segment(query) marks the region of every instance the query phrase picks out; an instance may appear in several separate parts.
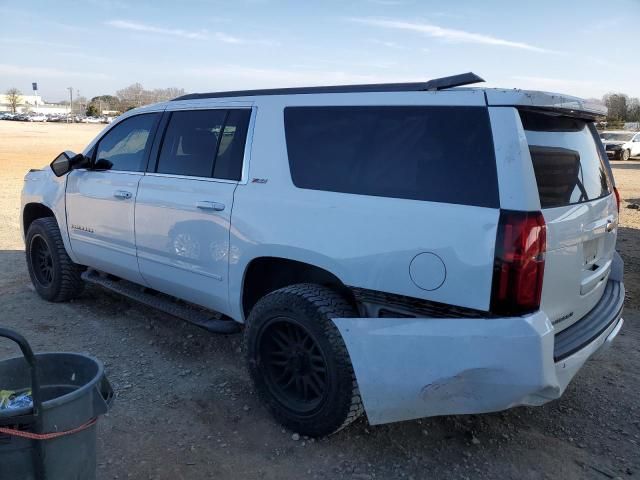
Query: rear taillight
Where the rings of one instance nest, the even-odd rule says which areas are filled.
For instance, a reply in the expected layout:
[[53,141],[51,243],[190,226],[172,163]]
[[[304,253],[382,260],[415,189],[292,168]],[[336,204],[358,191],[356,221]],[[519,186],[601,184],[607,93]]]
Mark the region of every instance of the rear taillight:
[[491,311],[496,314],[509,316],[526,314],[539,309],[542,291],[546,245],[546,226],[542,212],[523,212],[502,210],[500,215],[497,236],[494,265],[494,272],[492,288]]
[[615,186],[613,189],[617,205],[617,209],[619,213],[620,212],[621,198],[618,190]]

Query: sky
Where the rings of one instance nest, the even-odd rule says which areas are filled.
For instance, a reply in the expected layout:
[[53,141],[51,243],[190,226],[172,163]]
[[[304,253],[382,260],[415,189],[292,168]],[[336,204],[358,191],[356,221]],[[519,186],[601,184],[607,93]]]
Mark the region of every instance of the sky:
[[489,0],[480,1],[384,0],[209,0],[141,0],[29,1],[0,0],[0,93],[14,86],[27,95],[33,82],[38,82],[40,93],[49,103],[67,98],[69,85],[86,97],[109,94],[138,81],[146,88],[178,87],[193,92],[314,85],[417,81],[472,71],[487,80],[486,86],[546,90],[593,98],[614,91],[640,97],[640,37],[632,32],[640,23],[640,0],[539,0],[528,2]]

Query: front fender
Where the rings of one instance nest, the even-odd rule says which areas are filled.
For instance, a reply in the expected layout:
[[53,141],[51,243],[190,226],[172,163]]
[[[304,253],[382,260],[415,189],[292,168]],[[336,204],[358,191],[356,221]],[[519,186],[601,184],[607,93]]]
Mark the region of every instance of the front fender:
[[73,254],[70,243],[66,218],[65,192],[68,175],[73,175],[74,171],[61,177],[56,177],[48,166],[42,169],[36,170],[30,170],[25,177],[21,197],[21,203],[20,226],[24,242],[26,238],[26,232],[24,228],[24,219],[23,217],[26,205],[33,203],[43,205],[50,209],[53,213],[58,224],[65,248],[70,258],[75,262],[77,261]]

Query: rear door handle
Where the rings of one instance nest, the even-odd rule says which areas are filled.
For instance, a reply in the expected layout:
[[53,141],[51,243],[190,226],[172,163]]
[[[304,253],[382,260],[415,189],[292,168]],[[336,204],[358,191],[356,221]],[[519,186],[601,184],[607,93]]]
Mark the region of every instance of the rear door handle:
[[222,211],[225,209],[225,205],[221,203],[217,202],[209,201],[198,201],[195,206],[199,209],[205,210]]
[[114,197],[122,199],[129,199],[132,197],[132,193],[128,191],[122,190],[118,190],[113,193]]

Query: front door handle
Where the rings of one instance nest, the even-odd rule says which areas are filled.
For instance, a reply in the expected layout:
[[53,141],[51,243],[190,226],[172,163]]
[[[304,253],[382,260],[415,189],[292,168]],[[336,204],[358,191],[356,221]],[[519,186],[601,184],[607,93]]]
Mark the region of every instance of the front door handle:
[[122,190],[118,190],[113,193],[114,197],[121,199],[129,199],[132,197],[132,193],[128,191]]
[[209,201],[198,201],[195,206],[199,209],[205,210],[222,211],[225,209],[225,205],[221,203],[217,202]]

